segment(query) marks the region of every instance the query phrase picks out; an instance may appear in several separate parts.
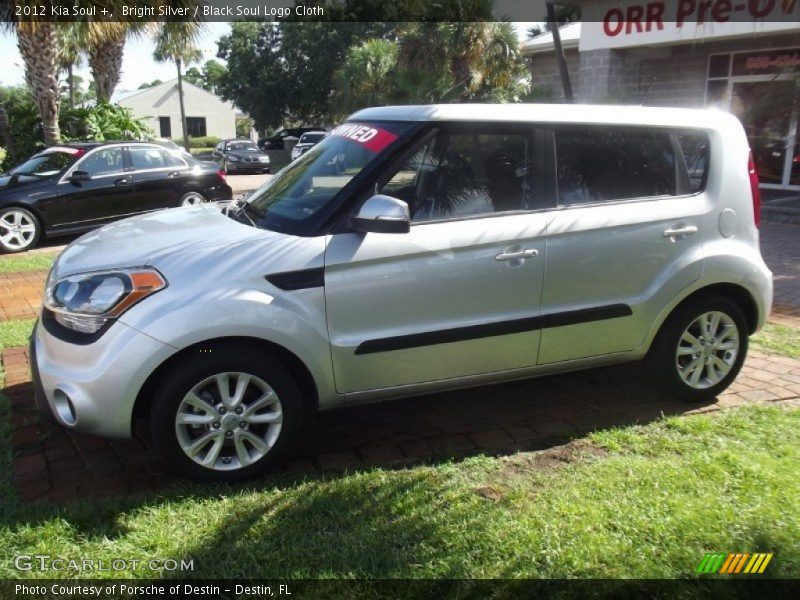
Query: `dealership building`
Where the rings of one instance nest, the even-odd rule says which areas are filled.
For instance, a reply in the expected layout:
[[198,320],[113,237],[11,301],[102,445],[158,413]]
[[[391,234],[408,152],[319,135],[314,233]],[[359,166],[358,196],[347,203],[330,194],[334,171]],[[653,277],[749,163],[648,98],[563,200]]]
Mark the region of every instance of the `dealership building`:
[[[650,22],[643,18],[633,23],[625,21],[626,3],[618,0],[597,0],[583,10],[583,21],[561,26],[560,32],[575,101],[586,103],[611,103],[656,106],[713,107],[734,112],[744,123],[755,156],[763,187],[778,190],[800,190],[800,138],[798,134],[797,91],[800,87],[800,23],[796,20],[706,22],[702,25],[687,19],[682,23],[657,19]],[[551,33],[545,33],[525,42],[523,48],[531,67],[534,87],[549,91],[555,101],[564,98]]]

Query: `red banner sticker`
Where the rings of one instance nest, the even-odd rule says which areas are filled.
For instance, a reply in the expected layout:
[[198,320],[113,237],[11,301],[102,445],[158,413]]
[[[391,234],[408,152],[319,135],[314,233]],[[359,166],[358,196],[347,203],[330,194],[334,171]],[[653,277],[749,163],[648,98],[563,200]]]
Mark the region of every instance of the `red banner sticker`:
[[331,135],[342,137],[358,143],[362,145],[370,151],[376,153],[380,152],[396,140],[397,136],[386,130],[371,126],[355,123],[348,123],[335,128],[331,133]]
[[41,154],[44,154],[61,152],[73,155],[79,155],[84,154],[85,150],[75,148],[60,146],[53,146],[45,149]]

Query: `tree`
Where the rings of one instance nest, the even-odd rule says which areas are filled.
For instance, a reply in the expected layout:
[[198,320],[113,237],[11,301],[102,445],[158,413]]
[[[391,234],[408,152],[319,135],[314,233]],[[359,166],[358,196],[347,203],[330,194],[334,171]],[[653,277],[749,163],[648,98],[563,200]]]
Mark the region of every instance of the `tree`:
[[74,108],[76,99],[75,92],[75,81],[74,68],[80,66],[82,62],[82,44],[80,28],[76,23],[68,23],[61,26],[58,31],[58,58],[59,68],[62,72],[66,72],[67,77],[68,101],[70,108]]
[[227,70],[224,65],[213,59],[212,59],[205,62],[202,69],[203,73],[205,89],[217,93],[222,78],[227,74]]
[[187,69],[184,75],[184,80],[189,82],[199,87],[205,88],[205,83],[204,78],[202,72],[196,67],[191,67]]
[[[59,67],[58,50],[58,24],[50,22],[33,20],[17,21],[13,3],[5,3],[0,6],[0,28],[8,29],[16,34],[18,47],[24,63],[25,79],[34,96],[38,113],[42,123],[44,139],[47,144],[56,144],[60,138],[58,119],[60,99],[60,92],[58,78]],[[23,0],[15,5],[27,6],[32,3]]]
[[202,57],[202,53],[196,46],[197,39],[202,30],[201,23],[190,22],[164,22],[161,26],[156,38],[156,47],[154,53],[155,59],[160,62],[174,62],[177,70],[179,99],[184,147],[189,151],[189,144],[184,102],[182,64],[198,61]]
[[335,73],[334,84],[337,90],[336,97],[337,110],[342,114],[349,113],[361,108],[388,103],[392,96],[390,87],[386,85],[391,73],[397,64],[399,49],[397,42],[381,39],[371,39],[348,49],[342,67]]
[[144,89],[148,88],[153,87],[162,83],[163,83],[163,81],[159,79],[155,79],[155,80],[141,84],[138,89]]
[[383,40],[370,40],[350,49],[336,77],[337,90],[336,95],[345,110],[350,111],[366,106],[384,103],[413,103],[486,101],[499,102],[520,101],[530,91],[530,76],[518,49],[517,35],[508,23],[421,23],[408,25],[399,31],[397,41]]

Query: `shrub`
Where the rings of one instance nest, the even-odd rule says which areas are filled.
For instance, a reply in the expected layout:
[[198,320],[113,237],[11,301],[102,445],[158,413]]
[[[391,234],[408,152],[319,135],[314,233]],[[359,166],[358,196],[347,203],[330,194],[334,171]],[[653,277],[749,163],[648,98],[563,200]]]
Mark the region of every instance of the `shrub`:
[[[216,136],[201,136],[197,137],[189,137],[189,148],[207,148],[216,146],[220,142],[220,138]],[[175,143],[182,147],[183,145],[183,138],[173,138]]]
[[1,173],[4,169],[3,168],[3,164],[6,158],[7,154],[6,150],[2,147],[0,147],[0,171]]
[[62,137],[66,140],[74,139],[99,141],[114,140],[143,139],[152,136],[152,132],[145,124],[143,119],[135,117],[130,109],[117,105],[106,103],[100,103],[90,108],[76,108],[63,111],[61,119]]

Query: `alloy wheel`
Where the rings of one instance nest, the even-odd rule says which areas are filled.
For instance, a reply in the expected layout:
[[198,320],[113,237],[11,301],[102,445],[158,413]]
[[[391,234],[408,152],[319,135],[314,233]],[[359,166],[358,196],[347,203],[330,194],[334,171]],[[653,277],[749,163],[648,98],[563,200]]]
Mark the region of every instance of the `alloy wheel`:
[[182,206],[190,206],[202,204],[205,200],[201,194],[197,193],[189,193],[184,196],[181,202]]
[[734,320],[726,313],[719,311],[709,311],[695,318],[684,331],[678,342],[675,356],[677,369],[682,381],[691,388],[700,390],[709,388],[718,384],[729,374],[735,363],[740,349],[740,333]]
[[247,373],[237,372],[223,372],[204,379],[198,383],[186,394],[178,408],[175,418],[175,432],[180,446],[184,453],[197,464],[213,470],[228,471],[244,468],[262,459],[274,446],[281,432],[283,417],[281,402],[273,388],[260,378]]
[[36,224],[30,216],[24,211],[11,209],[3,214],[0,218],[0,240],[5,247],[10,250],[21,250],[32,244],[36,235]]

